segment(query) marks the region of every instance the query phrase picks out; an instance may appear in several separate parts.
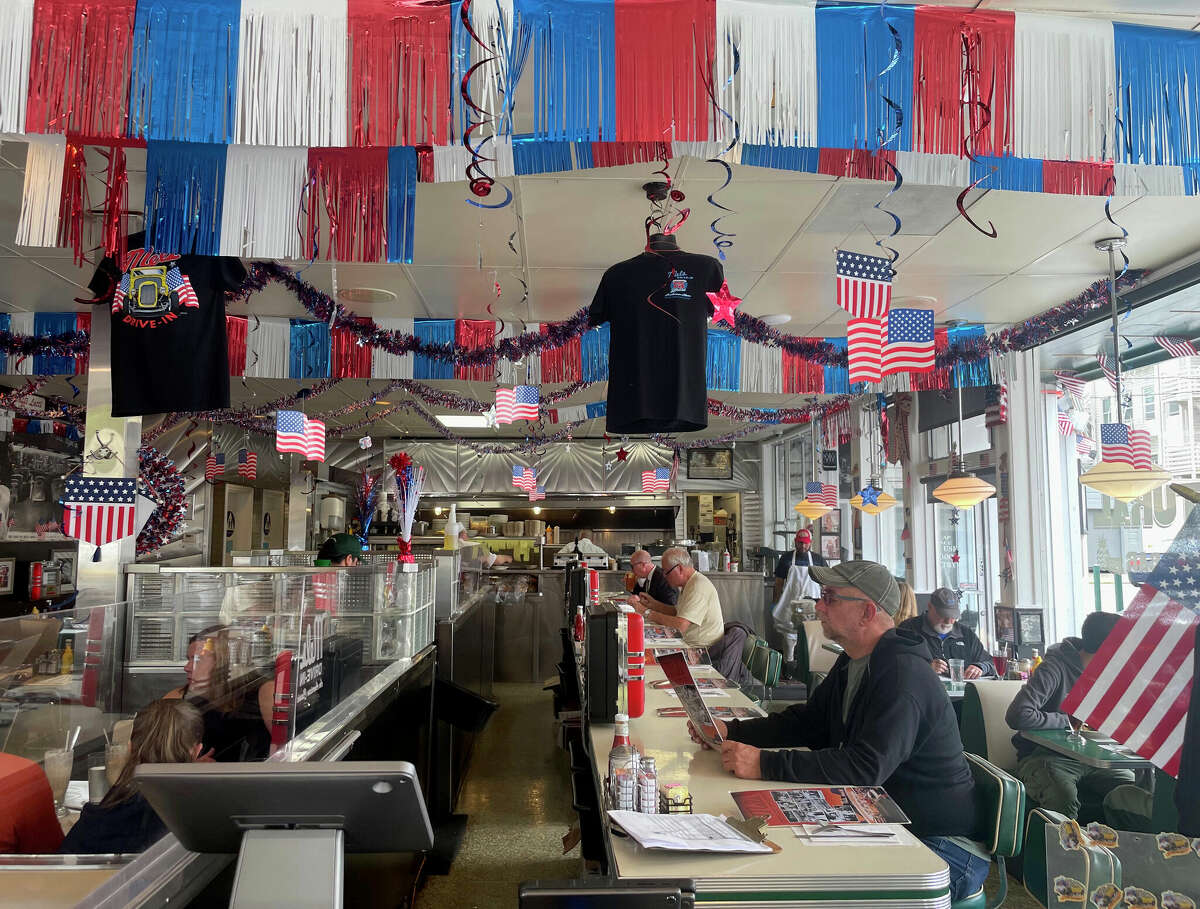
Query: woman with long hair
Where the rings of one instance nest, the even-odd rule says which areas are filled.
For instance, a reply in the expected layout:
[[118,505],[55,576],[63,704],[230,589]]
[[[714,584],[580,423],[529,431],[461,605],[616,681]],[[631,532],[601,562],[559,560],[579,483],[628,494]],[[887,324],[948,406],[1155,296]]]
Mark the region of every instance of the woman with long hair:
[[164,695],[168,699],[186,699],[200,710],[203,716],[205,756],[217,761],[252,761],[266,759],[270,748],[270,720],[274,698],[274,680],[254,671],[240,678],[234,678],[228,626],[213,625],[191,636],[188,643],[185,685]]
[[910,585],[903,580],[897,579],[897,583],[900,591],[900,607],[893,619],[895,625],[899,626],[902,622],[914,617],[918,614],[918,608],[915,593]]
[[133,781],[134,768],[143,763],[191,763],[201,756],[203,725],[199,710],[181,699],[163,699],[150,703],[136,715],[131,736],[129,757],[114,785],[99,803],[85,805],[79,819],[69,832],[59,849],[60,853],[92,854],[142,852],[164,835],[167,830],[154,810],[138,791]]

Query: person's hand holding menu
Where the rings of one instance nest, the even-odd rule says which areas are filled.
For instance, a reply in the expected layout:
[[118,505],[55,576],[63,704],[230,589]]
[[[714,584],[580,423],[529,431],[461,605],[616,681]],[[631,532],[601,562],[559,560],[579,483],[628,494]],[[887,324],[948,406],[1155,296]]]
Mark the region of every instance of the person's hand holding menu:
[[717,745],[723,740],[725,725],[713,718],[699,691],[684,654],[679,651],[663,654],[657,660],[688,716],[693,731],[702,738],[702,743],[710,747]]

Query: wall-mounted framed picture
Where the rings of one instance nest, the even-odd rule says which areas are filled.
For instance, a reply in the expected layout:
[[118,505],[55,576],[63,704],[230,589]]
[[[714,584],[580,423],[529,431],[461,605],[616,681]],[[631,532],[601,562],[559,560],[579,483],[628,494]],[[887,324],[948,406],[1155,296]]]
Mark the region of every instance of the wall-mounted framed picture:
[[729,480],[733,479],[732,464],[733,453],[731,449],[706,448],[688,450],[687,479],[718,479]]
[[821,555],[828,560],[840,560],[841,555],[840,546],[840,536],[824,535],[821,539]]
[[1045,645],[1044,616],[1043,610],[1039,607],[1016,607],[1018,643],[1023,646]]
[[997,641],[1003,643],[1018,644],[1018,628],[1015,608],[1007,606],[995,605],[994,610],[994,618],[995,632]]
[[51,560],[59,564],[59,592],[70,592],[75,590],[76,568],[78,553],[78,548],[72,549],[54,550],[51,554]]
[[0,595],[11,595],[14,591],[16,558],[0,558]]
[[840,534],[841,526],[841,514],[840,509],[836,508],[821,517],[821,530],[823,535],[833,534],[834,535]]

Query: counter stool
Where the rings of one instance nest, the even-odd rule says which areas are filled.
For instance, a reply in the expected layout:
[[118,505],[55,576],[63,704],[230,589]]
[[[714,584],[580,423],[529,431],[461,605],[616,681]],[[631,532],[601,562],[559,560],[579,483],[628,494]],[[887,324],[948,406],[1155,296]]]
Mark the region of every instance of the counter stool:
[[992,857],[998,865],[1001,886],[995,902],[988,903],[983,886],[973,894],[951,905],[951,909],[998,909],[1005,901],[1007,894],[1007,876],[1005,870],[1005,858],[1012,857],[1020,852],[1024,829],[1025,805],[1025,792],[1023,784],[1017,779],[988,761],[974,754],[964,753],[974,778],[979,830],[976,835],[977,841]]

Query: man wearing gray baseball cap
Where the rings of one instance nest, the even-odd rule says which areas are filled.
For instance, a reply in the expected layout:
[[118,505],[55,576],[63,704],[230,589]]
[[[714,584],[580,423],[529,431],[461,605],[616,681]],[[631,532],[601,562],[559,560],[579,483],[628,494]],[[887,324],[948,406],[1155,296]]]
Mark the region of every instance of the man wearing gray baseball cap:
[[827,785],[883,786],[910,818],[912,832],[949,864],[952,902],[979,891],[991,862],[965,846],[977,834],[972,774],[965,759],[955,715],[943,685],[931,668],[927,647],[919,634],[895,629],[892,617],[900,607],[899,588],[887,567],[871,561],[847,561],[835,567],[811,567],[811,575],[824,588],[816,608],[824,635],[844,648],[826,679],[812,692],[808,701],[762,719],[715,722],[721,737],[722,765],[739,777]]
[[939,588],[932,593],[924,615],[914,617],[900,624],[899,628],[915,632],[923,637],[929,649],[932,668],[941,676],[949,676],[948,660],[963,659],[965,679],[974,679],[995,674],[992,662],[981,641],[971,628],[958,621],[960,614],[959,594],[949,588]]

